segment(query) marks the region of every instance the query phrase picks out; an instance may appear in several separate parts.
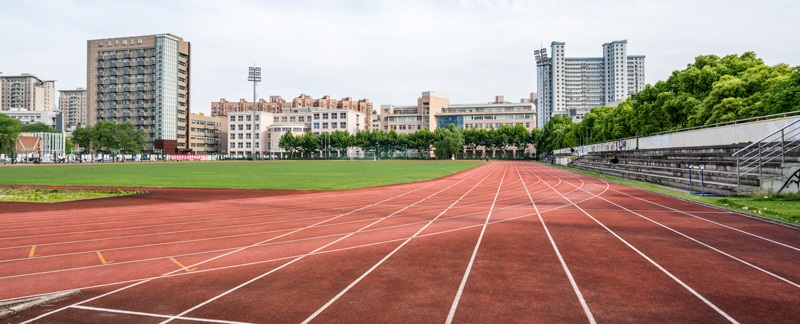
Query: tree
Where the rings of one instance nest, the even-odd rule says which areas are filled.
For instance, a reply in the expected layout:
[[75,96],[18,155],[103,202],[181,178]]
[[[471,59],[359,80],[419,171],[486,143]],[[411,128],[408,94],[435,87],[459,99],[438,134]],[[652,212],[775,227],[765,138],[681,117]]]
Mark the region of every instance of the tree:
[[279,147],[285,150],[285,151],[289,151],[292,156],[295,150],[298,145],[297,145],[295,136],[292,134],[291,130],[289,130],[280,137],[279,142]]
[[330,134],[330,146],[337,151],[337,155],[341,156],[341,151],[345,150],[352,145],[352,136],[346,131],[341,131],[337,130]]
[[87,126],[85,127],[81,127],[72,132],[72,139],[79,147],[83,148],[86,153],[91,153],[92,146],[93,140],[94,142],[93,135],[93,126]]
[[[296,136],[296,140],[300,143],[299,144],[300,149],[304,152],[309,153],[309,158],[312,158],[311,153],[317,150],[321,147],[321,142],[319,138],[312,132],[307,132],[301,136]],[[302,159],[302,153],[301,156]]]
[[0,153],[8,154],[13,156],[16,145],[19,135],[21,131],[21,126],[19,121],[4,114],[0,114]]
[[141,153],[144,147],[145,141],[145,133],[141,130],[135,130],[134,125],[129,122],[116,125],[116,131],[114,137],[114,147],[122,152],[129,152],[135,154]]
[[450,124],[448,128],[437,128],[434,133],[434,142],[433,144],[436,150],[435,153],[437,158],[444,159],[454,157],[456,153],[460,152],[463,148],[464,144],[464,138],[460,129],[453,124]]
[[41,122],[36,122],[36,123],[21,125],[21,132],[26,133],[61,133],[53,127],[49,125],[45,124]]

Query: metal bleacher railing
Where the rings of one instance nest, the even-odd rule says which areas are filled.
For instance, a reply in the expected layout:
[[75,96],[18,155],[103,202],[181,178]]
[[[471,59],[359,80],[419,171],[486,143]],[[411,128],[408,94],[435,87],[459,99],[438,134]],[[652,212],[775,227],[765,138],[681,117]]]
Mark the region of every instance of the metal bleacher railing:
[[800,147],[800,119],[799,119],[747,146],[732,154],[737,160],[737,183],[743,175],[752,174],[763,175],[763,169],[765,164],[776,161],[779,158],[781,163],[786,163],[786,153],[796,150]]

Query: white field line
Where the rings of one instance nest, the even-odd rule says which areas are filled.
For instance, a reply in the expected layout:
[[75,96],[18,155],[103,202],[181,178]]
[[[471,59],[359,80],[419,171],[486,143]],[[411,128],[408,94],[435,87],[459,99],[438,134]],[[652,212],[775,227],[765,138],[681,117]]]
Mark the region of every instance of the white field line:
[[[103,312],[121,314],[130,315],[151,317],[160,318],[168,318],[171,316],[167,315],[158,314],[139,312],[129,311],[113,309],[93,307],[83,306],[73,306],[72,308],[99,312]],[[214,323],[235,324],[241,324],[247,322],[239,322],[219,320],[211,319],[207,319],[188,317],[181,317],[180,320],[202,322]]]
[[454,183],[426,197],[419,200],[413,204],[409,205],[394,213],[388,215],[358,230],[322,246],[314,250],[307,254],[302,255],[287,262],[271,270],[241,284],[190,308],[178,314],[174,317],[161,322],[162,323],[166,323],[170,322],[178,317],[182,316],[227,295],[260,279],[269,275],[304,258],[309,254],[321,251],[328,247],[337,243],[382,221],[404,210],[429,199],[444,191],[449,189],[462,182],[468,179],[466,176],[465,178]]
[[331,305],[345,294],[362,280],[370,274],[403,247],[413,239],[416,238],[435,221],[459,202],[483,182],[490,175],[498,168],[494,167],[491,171],[458,199],[453,202],[450,206],[439,214],[416,232],[410,237],[405,240],[393,250],[380,260],[364,273],[351,283],[344,289],[308,317],[301,323],[308,323],[315,318]]
[[[698,216],[692,213],[680,210],[667,206],[662,205],[657,203],[616,190],[611,190],[618,193],[623,195],[637,199],[651,204],[663,208],[708,222],[729,229],[773,243],[800,252],[800,248],[783,243],[752,233],[724,224],[711,220]],[[729,214],[735,214],[734,212],[724,211],[724,213]]]
[[[15,297],[12,299],[35,297],[48,294],[70,291],[75,289],[82,290],[106,287],[140,281],[141,280],[150,280],[163,279],[206,272],[216,271],[248,266],[257,265],[295,258],[301,255],[288,256],[258,261],[204,269],[191,272],[177,272],[167,275],[133,279],[71,289],[63,291],[49,292],[45,293],[19,297]],[[410,237],[402,237],[395,239],[375,242],[343,248],[321,251],[311,254],[312,253],[301,254],[306,256],[339,252],[385,244],[403,241]],[[482,226],[482,224],[474,224],[441,231],[418,235],[416,238],[421,238],[450,233],[463,230],[466,230]],[[493,221],[490,224],[500,223],[537,216],[535,213],[531,213],[509,218]],[[331,235],[322,236],[286,241],[285,242],[294,242],[336,236],[345,235],[340,233]],[[450,220],[472,216],[479,214],[477,211],[473,213],[443,218],[439,220]],[[398,225],[377,229],[379,230],[419,224],[427,222],[426,220],[412,223]],[[593,199],[598,196],[595,195],[575,203],[580,203],[587,200]],[[555,211],[571,205],[563,205],[565,206],[554,208],[548,211]],[[518,207],[529,204],[528,203],[511,206]],[[279,244],[284,242],[270,243],[271,244]],[[101,266],[86,267],[93,268]],[[158,258],[159,261],[165,258]]]
[[493,211],[504,182],[508,168],[508,163],[506,167],[494,196],[492,203],[489,209],[485,220],[482,227],[471,256],[453,301],[447,317],[445,323],[449,324],[453,321],[456,311],[470,274],[480,246]]
[[[239,252],[251,247],[268,242],[280,237],[288,235],[308,229],[346,215],[374,206],[381,204],[382,202],[389,201],[394,199],[423,189],[446,180],[439,180],[441,181],[431,182],[426,185],[377,202],[372,204],[355,209],[350,212],[341,214],[337,216],[308,226],[277,237],[270,238],[270,239],[235,250],[188,266],[189,268],[196,267],[202,264]],[[37,317],[21,323],[23,324],[31,323],[43,318],[62,311],[71,307],[76,306],[114,294],[153,280],[153,278],[138,281],[126,286],[104,294],[70,305],[63,307],[41,315]],[[164,274],[163,276],[181,272],[183,269],[177,269]]]
[[[557,245],[552,236],[533,198],[528,191],[527,187],[525,187],[526,191],[527,192],[531,203],[548,238],[571,285],[582,307],[587,318],[590,323],[597,323],[591,311],[581,292],[564,259],[559,250]],[[515,168],[522,179],[522,175],[519,173],[519,169],[515,167]],[[531,174],[536,175],[529,170],[528,170]],[[599,194],[595,196],[596,198]]]
[[[595,218],[589,213],[579,206],[571,201],[566,195],[565,198],[583,213],[623,243],[642,257],[676,282],[698,298],[732,323],[738,323],[737,321],[721,309],[674,275],[652,259],[631,244],[601,222]],[[557,191],[555,188],[552,189]]]

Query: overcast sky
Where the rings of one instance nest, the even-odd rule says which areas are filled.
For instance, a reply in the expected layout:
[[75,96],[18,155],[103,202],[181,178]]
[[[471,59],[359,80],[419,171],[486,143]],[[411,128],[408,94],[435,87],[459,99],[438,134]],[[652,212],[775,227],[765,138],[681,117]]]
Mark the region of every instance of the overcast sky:
[[371,99],[377,109],[381,104],[414,105],[421,92],[431,90],[450,94],[451,103],[483,103],[501,94],[514,103],[536,89],[534,50],[553,41],[566,42],[567,57],[600,57],[603,43],[626,38],[629,55],[646,55],[646,81],[651,84],[667,78],[673,70],[682,69],[697,56],[707,54],[726,55],[753,51],[769,65],[784,63],[794,66],[800,65],[800,43],[795,35],[800,29],[800,2],[792,0],[726,1],[679,0],[655,1],[470,1],[443,1],[400,0],[372,1],[264,0],[186,1],[181,0],[135,1],[3,0],[0,4],[0,71],[5,75],[32,73],[43,79],[55,80],[58,91],[86,86],[86,48],[88,39],[173,33],[192,43],[191,111],[209,113],[211,101],[252,99],[252,84],[247,82],[248,65],[262,66],[264,81],[257,87],[260,99],[277,94],[288,100],[302,93],[318,98],[328,94],[335,98]]

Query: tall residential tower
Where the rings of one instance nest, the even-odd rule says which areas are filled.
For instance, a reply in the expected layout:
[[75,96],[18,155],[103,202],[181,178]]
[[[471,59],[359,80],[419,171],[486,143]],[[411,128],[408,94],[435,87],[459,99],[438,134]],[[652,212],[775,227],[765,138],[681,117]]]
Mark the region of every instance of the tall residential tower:
[[538,106],[538,127],[543,128],[553,115],[568,115],[575,121],[580,121],[592,108],[617,104],[621,101],[633,96],[645,87],[645,55],[627,55],[627,40],[621,40],[603,44],[603,57],[565,57],[565,42],[552,42],[549,57],[546,49],[536,50]]
[[8,111],[12,109],[22,109],[28,111],[47,111],[51,112],[55,111],[56,106],[55,99],[55,81],[49,80],[42,80],[32,74],[24,73],[18,76],[0,76],[0,111]]
[[87,44],[87,121],[91,126],[100,121],[108,121],[116,123],[131,122],[137,130],[143,130],[146,137],[145,150],[175,153],[189,150],[188,141],[189,134],[188,123],[190,108],[190,43],[170,33],[144,36],[134,36],[89,40]]

